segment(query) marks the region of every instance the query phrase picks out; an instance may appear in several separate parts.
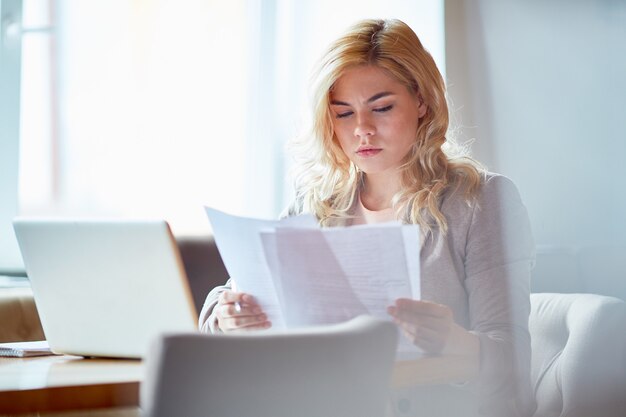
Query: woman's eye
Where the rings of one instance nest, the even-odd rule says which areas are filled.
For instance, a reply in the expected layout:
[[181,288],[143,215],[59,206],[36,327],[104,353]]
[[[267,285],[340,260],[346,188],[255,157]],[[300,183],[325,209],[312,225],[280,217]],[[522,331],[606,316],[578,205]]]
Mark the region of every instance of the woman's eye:
[[346,112],[340,113],[336,115],[337,120],[338,119],[347,117],[353,114],[353,112],[352,111],[348,111]]
[[386,112],[392,109],[393,107],[393,105],[389,105],[381,108],[376,108],[372,111],[379,112]]

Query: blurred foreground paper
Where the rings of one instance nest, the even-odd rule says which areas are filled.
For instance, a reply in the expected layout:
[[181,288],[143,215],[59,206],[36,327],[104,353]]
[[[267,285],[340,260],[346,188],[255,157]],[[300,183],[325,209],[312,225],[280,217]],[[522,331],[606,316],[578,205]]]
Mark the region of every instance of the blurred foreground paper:
[[[289,328],[342,322],[363,314],[390,320],[387,309],[398,297],[420,299],[419,259],[420,245],[418,226],[395,223],[328,228],[319,228],[311,216],[299,216],[276,221],[268,221],[231,216],[213,209],[207,208],[217,246],[227,269],[238,290],[255,296],[275,328]],[[414,347],[401,343],[398,351],[415,351]]]

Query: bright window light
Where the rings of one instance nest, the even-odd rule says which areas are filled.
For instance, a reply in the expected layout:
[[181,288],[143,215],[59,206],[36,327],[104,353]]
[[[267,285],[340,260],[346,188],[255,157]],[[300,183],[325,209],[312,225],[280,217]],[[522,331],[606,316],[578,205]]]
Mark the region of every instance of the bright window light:
[[25,0],[24,9],[33,29],[23,37],[20,196],[21,214],[100,217],[156,217],[168,220],[176,233],[202,233],[210,230],[202,208],[204,204],[237,214],[261,217],[276,217],[289,201],[290,192],[284,143],[298,131],[311,68],[326,43],[358,19],[368,17],[398,17],[414,28],[444,70],[443,1],[330,1],[306,2],[279,0],[274,2],[185,0],[179,1],[113,0],[73,0],[41,1]]

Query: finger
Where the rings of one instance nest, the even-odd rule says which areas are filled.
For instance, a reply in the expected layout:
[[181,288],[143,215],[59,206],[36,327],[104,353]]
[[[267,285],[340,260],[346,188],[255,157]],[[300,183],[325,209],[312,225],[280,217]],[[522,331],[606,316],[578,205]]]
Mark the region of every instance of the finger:
[[429,341],[433,341],[443,339],[445,339],[447,335],[447,332],[436,329],[432,329],[425,327],[417,327],[404,324],[406,325],[400,325],[401,329],[407,334],[410,335],[412,340]]
[[449,326],[436,324],[437,325],[416,325],[412,323],[407,322],[395,321],[401,328],[413,329],[417,332],[423,334],[438,334],[447,335],[449,332]]
[[236,292],[227,290],[220,293],[218,299],[218,303],[223,304],[237,303],[244,304],[257,304],[257,303],[254,297],[246,293]]
[[410,330],[414,328],[416,332],[423,331],[427,333],[443,334],[446,338],[451,330],[452,325],[452,321],[448,319],[435,318],[427,316],[410,315],[405,319],[394,316],[394,322],[402,328]]
[[254,316],[258,315],[262,313],[262,309],[258,305],[250,304],[239,304],[239,309],[237,304],[224,304],[217,307],[216,315],[226,318],[235,317]]
[[425,315],[411,311],[401,310],[391,307],[388,310],[390,314],[397,323],[408,323],[420,327],[427,327],[433,329],[442,329],[450,326],[451,319],[445,316],[435,316]]
[[448,306],[431,302],[404,298],[396,299],[395,306],[399,311],[405,311],[436,317],[446,317],[452,313]]
[[225,331],[231,331],[246,327],[257,326],[267,321],[265,317],[261,318],[255,316],[250,317],[234,317],[218,319],[218,323],[220,328]]
[[403,333],[412,343],[429,353],[438,353],[442,351],[447,341],[447,333],[445,332],[436,331],[426,328],[416,328],[409,325],[400,326]]
[[425,301],[401,298],[396,300],[396,306],[398,310],[409,311],[418,314],[432,316],[434,317],[447,316],[451,311],[448,306],[441,304]]
[[233,332],[242,332],[259,330],[263,330],[267,329],[271,327],[271,322],[269,321],[265,321],[259,324],[250,325],[234,329],[233,328]]
[[230,329],[230,330],[248,327],[256,326],[260,326],[264,323],[268,321],[266,314],[258,314],[260,315],[248,316],[240,316],[220,318],[218,317],[220,328],[225,329]]
[[226,304],[238,302],[242,302],[242,298],[244,294],[245,293],[241,293],[228,290],[225,290],[219,294],[218,301],[218,303],[222,304]]

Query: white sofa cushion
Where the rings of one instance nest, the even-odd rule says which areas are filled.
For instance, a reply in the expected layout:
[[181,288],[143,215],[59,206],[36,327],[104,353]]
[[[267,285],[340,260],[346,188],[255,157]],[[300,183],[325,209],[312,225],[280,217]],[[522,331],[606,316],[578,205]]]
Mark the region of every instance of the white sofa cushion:
[[531,313],[529,326],[532,340],[532,355],[531,374],[538,406],[535,416],[558,416],[579,417],[602,416],[626,416],[626,303],[617,298],[590,294],[563,294],[545,293],[531,295]]

